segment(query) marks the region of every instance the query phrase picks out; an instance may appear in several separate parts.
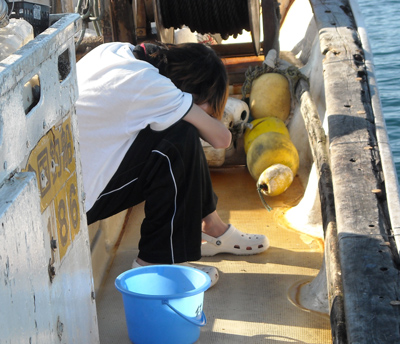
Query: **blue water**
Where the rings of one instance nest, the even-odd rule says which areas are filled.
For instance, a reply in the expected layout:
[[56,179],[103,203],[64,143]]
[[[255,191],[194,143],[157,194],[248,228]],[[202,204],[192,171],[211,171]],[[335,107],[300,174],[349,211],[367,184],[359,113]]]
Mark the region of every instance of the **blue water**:
[[399,0],[380,0],[376,1],[366,0],[358,0],[359,6],[363,15],[373,55],[373,59],[375,67],[375,74],[381,99],[384,117],[388,131],[389,139],[396,167],[398,178],[400,182],[400,74],[400,4]]

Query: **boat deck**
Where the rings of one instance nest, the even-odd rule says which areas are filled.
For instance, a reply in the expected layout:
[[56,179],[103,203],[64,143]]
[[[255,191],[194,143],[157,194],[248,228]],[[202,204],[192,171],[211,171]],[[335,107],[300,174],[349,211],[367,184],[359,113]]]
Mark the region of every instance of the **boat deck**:
[[[233,224],[244,232],[266,234],[270,241],[270,248],[262,254],[251,256],[236,256],[224,254],[204,258],[195,264],[206,264],[216,266],[220,272],[220,281],[204,293],[204,309],[207,319],[207,325],[202,328],[200,337],[197,343],[238,343],[242,344],[271,343],[314,343],[323,344],[332,342],[328,315],[304,309],[297,302],[299,291],[302,285],[312,280],[318,273],[322,263],[323,251],[323,244],[321,240],[285,227],[281,216],[287,209],[297,204],[305,191],[297,179],[284,194],[267,200],[274,210],[269,213],[263,206],[255,188],[255,183],[244,166],[213,169],[212,174],[214,188],[219,197],[218,212],[223,220]],[[122,272],[128,270],[137,254],[137,245],[139,237],[139,229],[143,216],[143,205],[133,207],[124,234],[115,253],[115,258],[97,298],[97,309],[101,344],[130,343],[127,333],[121,294],[114,288],[114,280]]]

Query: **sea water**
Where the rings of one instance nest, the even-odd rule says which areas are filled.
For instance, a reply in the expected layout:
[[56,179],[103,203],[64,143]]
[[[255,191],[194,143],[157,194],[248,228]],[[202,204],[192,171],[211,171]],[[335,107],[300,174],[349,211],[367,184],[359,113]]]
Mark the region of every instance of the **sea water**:
[[373,1],[369,0],[358,0],[359,7],[363,15],[373,55],[373,60],[375,67],[375,74],[382,104],[382,108],[388,132],[389,140],[392,151],[397,172],[398,180],[400,181],[400,0]]

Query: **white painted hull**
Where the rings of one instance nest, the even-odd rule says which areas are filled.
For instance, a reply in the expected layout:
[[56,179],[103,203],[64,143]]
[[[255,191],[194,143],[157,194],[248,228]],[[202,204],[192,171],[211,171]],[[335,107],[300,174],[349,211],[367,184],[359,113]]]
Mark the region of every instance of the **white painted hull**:
[[[89,239],[84,209],[78,138],[74,105],[78,95],[76,81],[74,35],[79,25],[79,16],[73,14],[65,16],[43,34],[0,63],[0,95],[1,136],[0,155],[1,164],[0,205],[0,272],[2,283],[0,290],[0,343],[95,343],[99,342]],[[40,96],[36,105],[30,110],[25,111],[21,95],[24,94],[24,85],[35,76],[39,77]],[[66,51],[68,55],[70,72],[60,78],[58,65],[59,59]]]

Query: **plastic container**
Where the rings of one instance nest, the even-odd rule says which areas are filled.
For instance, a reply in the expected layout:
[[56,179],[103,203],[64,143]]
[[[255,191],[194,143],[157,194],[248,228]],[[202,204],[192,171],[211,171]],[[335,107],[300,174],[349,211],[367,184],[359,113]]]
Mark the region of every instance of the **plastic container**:
[[129,338],[134,344],[188,344],[196,342],[200,335],[200,328],[206,324],[206,319],[203,309],[204,293],[209,287],[211,283],[210,277],[205,273],[197,269],[176,265],[153,265],[129,270],[116,277],[115,285],[122,295]]
[[[228,97],[226,105],[224,111],[223,117],[221,121],[233,134],[233,140],[231,141],[236,141],[236,137],[241,137],[246,129],[250,111],[248,106],[245,102],[233,97]],[[226,151],[229,147],[227,149],[223,148],[214,148],[211,144],[201,139],[202,146],[207,160],[208,166],[213,167],[218,167],[222,166],[225,162],[226,155]]]
[[9,1],[8,7],[10,11],[9,18],[23,19],[30,23],[33,27],[34,35],[35,37],[47,29],[50,25],[50,10],[49,1],[39,0],[28,1],[21,0],[17,1]]
[[31,24],[26,21],[22,19],[10,19],[8,25],[0,29],[0,47],[1,45],[0,54],[0,61],[1,61],[16,51],[31,40],[34,40],[33,28]]

